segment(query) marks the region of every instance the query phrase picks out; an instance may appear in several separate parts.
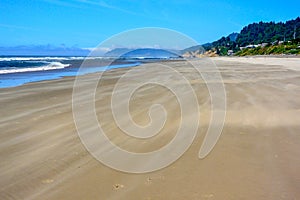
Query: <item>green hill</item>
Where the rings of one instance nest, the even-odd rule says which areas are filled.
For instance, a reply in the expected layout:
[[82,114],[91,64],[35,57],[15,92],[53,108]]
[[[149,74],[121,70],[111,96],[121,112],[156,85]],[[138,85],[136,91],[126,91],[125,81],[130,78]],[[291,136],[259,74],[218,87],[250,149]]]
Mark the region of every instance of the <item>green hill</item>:
[[236,41],[239,46],[245,46],[250,44],[271,43],[277,40],[280,41],[290,41],[297,38],[300,38],[300,17],[299,17],[294,20],[291,20],[284,23],[282,22],[277,23],[273,22],[264,22],[254,23],[247,26],[243,28],[238,36]]
[[[228,55],[228,52],[233,53],[237,55],[251,55],[284,54],[300,54],[300,17],[295,18],[297,19],[277,23],[273,22],[264,22],[254,23],[250,24],[242,29],[239,33],[233,33],[229,35],[211,43],[208,43],[201,46],[207,51],[214,51],[220,55]],[[191,50],[196,51],[198,46],[197,46],[184,50],[184,52]]]

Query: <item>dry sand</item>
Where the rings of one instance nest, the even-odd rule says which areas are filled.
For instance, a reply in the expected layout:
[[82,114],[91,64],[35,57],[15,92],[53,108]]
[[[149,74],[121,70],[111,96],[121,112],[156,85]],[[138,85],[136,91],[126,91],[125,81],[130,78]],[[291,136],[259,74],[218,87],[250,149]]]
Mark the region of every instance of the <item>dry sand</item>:
[[[210,115],[210,101],[205,82],[184,62],[176,62],[164,63],[183,73],[188,79],[197,95],[201,111],[200,126],[196,139],[189,150],[171,166],[155,172],[144,174],[129,174],[116,171],[101,164],[86,151],[77,134],[72,115],[72,89],[74,78],[66,78],[29,84],[14,88],[0,89],[0,199],[68,199],[72,200],[77,199],[173,199],[231,199],[300,199],[300,70],[300,58],[213,58],[223,77],[227,95],[227,117],[221,138],[209,156],[202,160],[198,159],[198,152],[207,129]],[[148,123],[147,110],[152,103],[162,103],[170,114],[162,133],[146,141],[133,140],[122,134],[113,121],[109,106],[111,91],[118,78],[129,69],[119,69],[105,72],[101,86],[97,91],[95,104],[99,119],[103,124],[108,137],[119,146],[130,151],[143,152],[154,150],[167,144],[174,135],[180,115],[176,98],[163,87],[151,85],[142,88],[134,94],[130,109],[133,118],[137,123],[144,124]],[[165,74],[149,73],[133,77],[129,84],[134,84],[134,80],[154,76],[172,79]],[[143,65],[143,67],[155,67],[156,63]],[[200,60],[194,62],[203,70]],[[180,80],[173,83],[180,85]]]

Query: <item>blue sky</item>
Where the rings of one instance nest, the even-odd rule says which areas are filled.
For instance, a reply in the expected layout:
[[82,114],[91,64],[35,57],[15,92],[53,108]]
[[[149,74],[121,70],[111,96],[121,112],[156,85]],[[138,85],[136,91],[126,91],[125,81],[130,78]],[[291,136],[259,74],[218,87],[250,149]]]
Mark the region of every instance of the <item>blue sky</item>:
[[144,0],[117,0],[64,0],[0,0],[0,46],[35,45],[44,45],[49,44],[58,46],[65,45],[70,47],[75,46],[84,48],[97,46],[100,42],[113,35],[129,29],[145,27],[160,27],[172,29],[186,34],[202,44],[216,40],[233,32],[239,32],[243,26],[253,22],[266,21],[284,21],[295,18],[300,15],[300,0],[283,1],[255,0],[250,1],[234,0],[198,0],[167,0],[148,1]]

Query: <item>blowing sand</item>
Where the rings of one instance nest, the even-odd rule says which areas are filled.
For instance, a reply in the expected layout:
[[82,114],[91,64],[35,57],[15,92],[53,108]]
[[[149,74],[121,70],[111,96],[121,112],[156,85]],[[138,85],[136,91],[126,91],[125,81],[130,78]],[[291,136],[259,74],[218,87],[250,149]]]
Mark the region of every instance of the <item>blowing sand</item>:
[[[198,152],[208,127],[210,115],[210,98],[204,81],[183,61],[163,63],[183,73],[191,84],[197,95],[201,112],[200,125],[197,136],[188,151],[178,160],[170,166],[155,172],[144,174],[131,174],[119,172],[103,165],[95,159],[86,151],[77,134],[72,115],[72,90],[74,78],[66,78],[29,84],[14,88],[0,89],[0,199],[101,199],[146,199],[190,199],[250,199],[300,199],[300,91],[300,58],[213,58],[222,74],[227,96],[227,114],[224,129],[219,141],[209,156],[202,160],[198,159]],[[161,134],[148,140],[133,139],[124,135],[115,124],[109,107],[112,90],[116,82],[128,69],[117,69],[105,73],[95,97],[96,112],[99,119],[103,124],[108,137],[117,145],[130,151],[141,152],[152,151],[165,145],[174,137],[180,115],[178,103],[172,93],[164,88],[156,85],[150,85],[140,88],[133,96],[130,108],[133,120],[140,124],[150,123],[147,113],[149,107],[154,103],[159,103],[165,106],[169,117]],[[172,78],[166,74],[157,73],[153,72],[132,77],[130,84],[134,84],[134,80],[155,76],[159,79]],[[155,68],[157,64],[151,63],[139,67]],[[193,62],[202,69],[201,60]],[[174,84],[181,84],[179,80],[174,80]]]

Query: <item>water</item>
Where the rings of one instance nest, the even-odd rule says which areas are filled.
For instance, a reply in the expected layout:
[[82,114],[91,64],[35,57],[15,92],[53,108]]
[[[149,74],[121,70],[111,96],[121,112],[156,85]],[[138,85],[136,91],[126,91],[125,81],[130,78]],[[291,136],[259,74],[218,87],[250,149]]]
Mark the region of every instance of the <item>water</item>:
[[[27,83],[47,80],[51,80],[61,78],[67,76],[71,76],[82,75],[95,72],[102,71],[119,68],[138,66],[140,63],[135,61],[121,60],[114,60],[109,58],[97,57],[32,57],[0,57],[0,88],[16,87]],[[85,69],[78,75],[78,70],[85,59]]]

